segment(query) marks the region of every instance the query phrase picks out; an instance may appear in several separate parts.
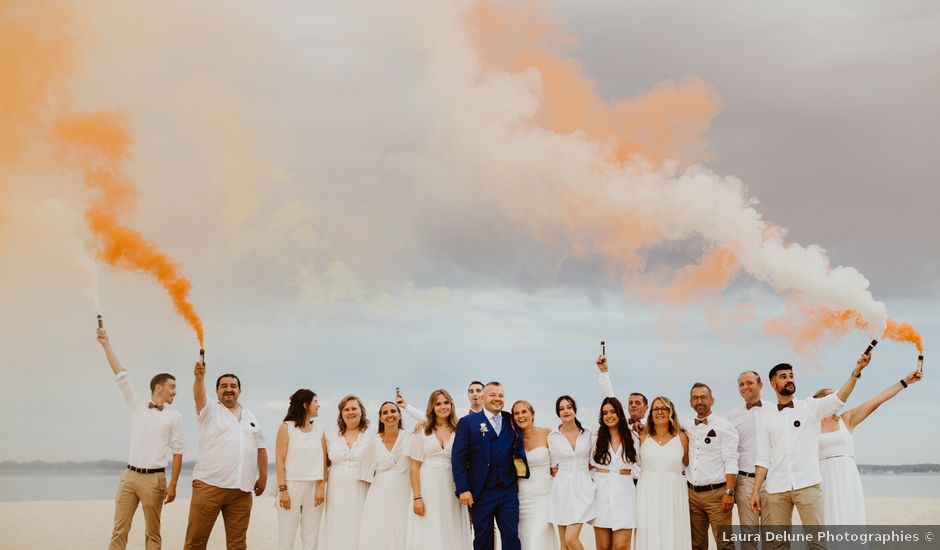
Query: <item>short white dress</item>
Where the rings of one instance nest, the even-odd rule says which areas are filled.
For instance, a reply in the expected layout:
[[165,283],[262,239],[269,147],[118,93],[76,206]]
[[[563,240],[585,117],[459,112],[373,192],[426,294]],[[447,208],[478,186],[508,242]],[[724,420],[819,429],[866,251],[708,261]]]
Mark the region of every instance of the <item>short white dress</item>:
[[551,466],[558,469],[553,481],[549,512],[549,520],[556,525],[569,525],[585,523],[595,518],[594,502],[595,486],[589,467],[592,448],[593,434],[590,430],[585,429],[578,435],[574,449],[563,434],[557,430],[553,430],[548,437]]
[[443,449],[434,433],[426,435],[423,431],[413,437],[410,456],[414,460],[421,462],[420,475],[421,495],[425,505],[425,516],[419,516],[413,513],[413,505],[409,505],[408,545],[408,550],[439,550],[443,548],[458,550],[472,550],[472,538],[468,508],[460,503],[455,493],[456,489],[452,473],[451,457],[454,440],[452,433]]
[[335,427],[327,435],[328,455],[331,462],[326,491],[326,498],[321,525],[321,548],[332,550],[358,550],[358,540],[363,509],[369,485],[360,479],[360,459],[365,448],[372,440],[375,433],[371,428],[361,433],[351,446],[347,446],[346,441]]
[[[635,463],[627,461],[622,457],[622,445],[615,449],[609,448],[610,464],[600,464],[595,461],[592,453],[591,465],[595,467],[593,473],[596,490],[595,495],[595,510],[596,516],[591,523],[594,527],[607,528],[614,530],[631,529],[636,528],[636,486],[634,485],[632,472],[635,468]],[[638,454],[639,444],[637,436],[633,433],[634,447]],[[619,473],[621,469],[631,470],[631,474],[623,476]],[[598,468],[610,471],[605,473],[597,470]]]
[[359,540],[359,550],[407,550],[407,526],[411,507],[410,460],[409,454],[411,443],[410,433],[400,430],[391,451],[387,449],[380,434],[376,434],[365,447],[360,464],[360,478],[370,484],[363,509]]
[[840,417],[838,422],[839,430],[820,433],[820,463],[823,518],[827,525],[865,525],[866,521],[863,488],[854,457],[854,441],[853,436]]

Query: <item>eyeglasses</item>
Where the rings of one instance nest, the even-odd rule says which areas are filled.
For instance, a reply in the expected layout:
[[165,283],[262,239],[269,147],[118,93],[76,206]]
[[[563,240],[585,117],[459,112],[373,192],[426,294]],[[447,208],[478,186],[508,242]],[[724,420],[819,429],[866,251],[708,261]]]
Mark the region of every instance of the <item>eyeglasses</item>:
[[664,413],[668,413],[672,410],[668,407],[655,407],[651,409],[653,413],[657,413],[661,412]]

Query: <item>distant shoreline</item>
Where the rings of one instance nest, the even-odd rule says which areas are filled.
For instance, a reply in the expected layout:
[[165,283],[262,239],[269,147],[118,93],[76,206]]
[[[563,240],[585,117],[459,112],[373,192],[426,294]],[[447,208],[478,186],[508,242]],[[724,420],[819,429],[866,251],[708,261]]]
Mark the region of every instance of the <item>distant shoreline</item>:
[[[15,461],[0,461],[0,473],[20,473],[93,472],[113,472],[123,470],[126,466],[126,462],[110,460],[50,462],[38,461],[23,462]],[[940,464],[928,463],[924,464],[890,465],[880,465],[858,464],[861,475],[940,475]],[[183,462],[182,472],[192,472],[194,462]],[[273,471],[273,462],[270,467]]]

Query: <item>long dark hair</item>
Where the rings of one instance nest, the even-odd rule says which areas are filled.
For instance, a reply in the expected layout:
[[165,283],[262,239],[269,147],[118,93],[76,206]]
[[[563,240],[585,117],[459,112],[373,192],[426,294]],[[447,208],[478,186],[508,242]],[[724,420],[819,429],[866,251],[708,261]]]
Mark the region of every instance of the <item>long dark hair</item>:
[[348,427],[343,417],[342,411],[348,402],[354,400],[357,402],[361,412],[361,416],[358,428],[359,430],[363,431],[368,427],[369,423],[366,410],[360,398],[354,395],[348,395],[339,402],[338,409],[339,412],[337,420],[337,424],[341,435],[346,433]]
[[385,426],[381,419],[381,412],[385,405],[390,404],[394,406],[399,413],[398,429],[403,429],[403,423],[402,418],[401,411],[399,407],[396,403],[389,401],[385,401],[380,405],[379,410],[378,434],[383,434],[385,430]]
[[615,397],[606,397],[601,403],[599,415],[599,426],[594,454],[594,462],[598,464],[607,465],[611,462],[610,449],[611,434],[609,428],[604,422],[604,406],[610,404],[613,408],[615,413],[618,417],[616,428],[621,440],[621,454],[625,462],[632,463],[636,462],[636,451],[634,446],[633,437],[627,422],[621,402]]
[[[563,400],[569,401],[575,414],[577,414],[577,406],[575,400],[571,396],[567,395],[563,395],[557,398],[555,406],[556,412],[556,416],[560,417],[559,413],[561,404]],[[574,421],[575,425],[578,427],[579,431],[583,433],[584,429],[576,415]]]
[[303,428],[307,423],[307,407],[317,396],[311,389],[299,389],[290,396],[290,402],[287,413],[283,421],[286,422],[290,421],[294,423],[297,428]]

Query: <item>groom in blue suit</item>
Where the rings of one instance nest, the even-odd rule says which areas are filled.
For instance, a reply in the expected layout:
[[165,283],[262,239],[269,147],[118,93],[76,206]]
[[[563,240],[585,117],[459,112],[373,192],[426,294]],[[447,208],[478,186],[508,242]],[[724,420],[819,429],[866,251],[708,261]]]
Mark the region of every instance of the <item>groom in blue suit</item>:
[[[502,386],[497,382],[489,382],[484,389],[484,411],[469,414],[459,420],[452,449],[452,468],[457,494],[462,504],[469,506],[474,529],[474,550],[492,550],[494,546],[494,519],[499,528],[503,550],[520,550],[521,546],[518,534],[519,520],[519,503],[517,489],[517,473],[514,463],[516,457],[525,462],[525,451],[523,441],[510,413],[503,411],[504,395]],[[528,467],[526,462],[525,473],[528,478]]]

